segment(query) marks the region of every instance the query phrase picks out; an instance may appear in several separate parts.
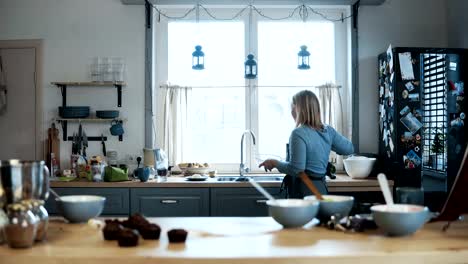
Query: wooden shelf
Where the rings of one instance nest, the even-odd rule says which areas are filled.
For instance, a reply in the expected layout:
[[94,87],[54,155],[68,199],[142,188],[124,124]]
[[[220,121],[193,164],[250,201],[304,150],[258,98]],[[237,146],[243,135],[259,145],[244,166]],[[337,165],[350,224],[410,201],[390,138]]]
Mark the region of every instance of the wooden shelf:
[[109,87],[118,85],[121,86],[126,86],[126,83],[124,82],[52,82],[53,85],[60,86],[82,87]]
[[127,119],[115,118],[110,119],[100,118],[55,118],[54,120],[58,122],[64,121],[75,122],[111,122],[114,120],[125,122],[127,121]]

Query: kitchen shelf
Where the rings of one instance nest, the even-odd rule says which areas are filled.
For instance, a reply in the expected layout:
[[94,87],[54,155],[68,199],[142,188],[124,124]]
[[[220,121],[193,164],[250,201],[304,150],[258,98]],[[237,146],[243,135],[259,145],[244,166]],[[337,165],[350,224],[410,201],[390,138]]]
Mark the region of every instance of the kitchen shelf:
[[117,89],[117,106],[121,108],[122,102],[122,87],[127,85],[126,84],[125,82],[52,82],[52,84],[57,86],[57,87],[61,89],[62,99],[62,107],[65,107],[67,102],[66,98],[67,96],[67,89],[70,88],[91,87],[113,87]]
[[[93,118],[55,118],[54,121],[61,123],[63,132],[63,141],[72,140],[73,138],[72,136],[68,137],[67,134],[67,128],[68,122],[77,122],[79,123],[84,122],[82,123],[88,122],[93,123],[108,122],[112,122],[113,120],[117,120],[120,124],[128,120],[124,119],[118,118],[113,119]],[[95,137],[88,137],[88,141],[100,141],[103,139],[99,136]],[[119,141],[123,141],[123,135],[118,135]],[[104,137],[104,141],[107,141],[107,137]]]

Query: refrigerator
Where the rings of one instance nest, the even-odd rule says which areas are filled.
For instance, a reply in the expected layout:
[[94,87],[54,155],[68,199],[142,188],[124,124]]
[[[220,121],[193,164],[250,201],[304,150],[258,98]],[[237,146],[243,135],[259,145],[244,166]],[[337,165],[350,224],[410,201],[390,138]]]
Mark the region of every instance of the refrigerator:
[[466,113],[464,85],[468,78],[468,49],[389,47],[386,51],[378,56],[379,132],[379,157],[383,165],[383,169],[387,176],[395,181],[395,187],[422,187],[426,193],[444,196],[450,189],[456,176],[467,144],[466,135],[467,134],[465,113]]

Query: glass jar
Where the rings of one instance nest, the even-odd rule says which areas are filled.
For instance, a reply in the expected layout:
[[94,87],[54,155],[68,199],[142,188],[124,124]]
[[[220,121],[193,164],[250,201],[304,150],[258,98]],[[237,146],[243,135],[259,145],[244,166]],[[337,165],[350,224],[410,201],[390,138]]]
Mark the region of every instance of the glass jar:
[[32,203],[32,210],[33,214],[37,217],[39,221],[36,234],[35,241],[42,241],[46,239],[47,235],[49,219],[49,216],[47,211],[44,206],[44,201],[42,200],[33,200]]
[[32,247],[36,236],[38,224],[39,220],[25,205],[18,203],[8,205],[7,210],[7,223],[4,228],[4,234],[8,245],[13,248],[25,248]]

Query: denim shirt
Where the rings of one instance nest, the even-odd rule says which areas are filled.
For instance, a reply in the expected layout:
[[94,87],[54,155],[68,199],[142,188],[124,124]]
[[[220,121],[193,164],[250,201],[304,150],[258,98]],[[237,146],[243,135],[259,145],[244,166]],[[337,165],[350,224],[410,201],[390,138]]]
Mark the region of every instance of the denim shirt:
[[353,154],[354,150],[353,144],[346,138],[339,133],[333,128],[329,126],[324,126],[324,130],[320,131],[310,127],[302,125],[293,130],[289,139],[289,150],[290,156],[289,161],[282,161],[278,162],[277,169],[282,173],[294,176],[298,175],[299,172],[307,170],[315,174],[325,175],[331,149],[340,155],[348,155]]

